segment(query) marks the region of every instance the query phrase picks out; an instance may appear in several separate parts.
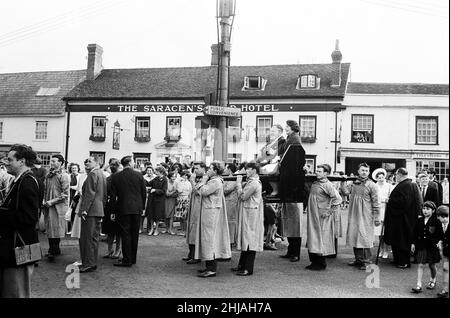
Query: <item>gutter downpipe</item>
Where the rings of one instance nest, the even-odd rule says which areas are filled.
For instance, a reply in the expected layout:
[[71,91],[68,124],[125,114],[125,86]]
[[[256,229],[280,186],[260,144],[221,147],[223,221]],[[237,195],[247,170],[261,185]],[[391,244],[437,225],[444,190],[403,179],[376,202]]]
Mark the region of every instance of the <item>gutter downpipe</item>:
[[70,138],[69,134],[70,122],[70,108],[68,103],[66,99],[66,107],[67,117],[66,134],[66,139],[65,152],[65,156],[66,164],[67,166],[68,158],[69,139]]

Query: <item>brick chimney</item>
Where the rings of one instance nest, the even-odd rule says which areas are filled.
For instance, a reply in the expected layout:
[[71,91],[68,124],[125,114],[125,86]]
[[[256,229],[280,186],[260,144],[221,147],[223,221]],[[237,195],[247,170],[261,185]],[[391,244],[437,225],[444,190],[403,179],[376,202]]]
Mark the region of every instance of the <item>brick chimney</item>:
[[87,46],[88,52],[88,60],[87,67],[86,80],[94,80],[100,73],[103,67],[102,64],[102,57],[103,49],[100,45],[96,44],[90,44]]
[[212,45],[211,46],[211,66],[216,66],[220,63],[218,61],[219,59],[219,49],[218,44],[214,44]]
[[331,87],[339,87],[341,84],[341,73],[342,75],[341,68],[342,54],[339,49],[339,40],[336,40],[335,49],[332,53],[331,55],[332,59],[332,72]]

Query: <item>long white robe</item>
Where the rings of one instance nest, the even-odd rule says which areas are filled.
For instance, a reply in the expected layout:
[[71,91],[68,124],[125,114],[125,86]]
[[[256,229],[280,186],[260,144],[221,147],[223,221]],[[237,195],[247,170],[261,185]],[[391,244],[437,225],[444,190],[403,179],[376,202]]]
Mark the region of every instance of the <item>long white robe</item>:
[[359,179],[352,184],[349,204],[347,234],[347,246],[357,248],[369,248],[373,247],[374,237],[374,221],[379,219],[379,210],[378,189],[374,182],[368,179],[362,181]]
[[335,213],[339,213],[339,206],[343,200],[333,185],[328,179],[313,182],[310,192],[308,203],[307,228],[307,247],[309,252],[325,256],[328,255],[336,254],[334,241],[337,236],[336,232]]
[[249,250],[254,251],[263,251],[264,237],[264,206],[262,196],[262,186],[259,177],[253,177],[245,184],[239,197],[239,216],[237,238],[236,246],[237,250],[245,251]]
[[201,208],[198,222],[196,228],[195,251],[195,259],[200,259],[206,261],[221,258],[231,258],[231,251],[225,199],[223,189],[223,182],[220,177],[213,177],[205,184],[200,183],[196,187],[201,196]]

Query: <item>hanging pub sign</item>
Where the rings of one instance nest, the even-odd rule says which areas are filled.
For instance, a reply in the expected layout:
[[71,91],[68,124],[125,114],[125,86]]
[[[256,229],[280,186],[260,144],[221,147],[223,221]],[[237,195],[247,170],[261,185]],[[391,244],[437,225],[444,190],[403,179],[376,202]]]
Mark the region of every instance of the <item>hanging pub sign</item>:
[[113,127],[113,141],[112,148],[116,150],[119,150],[120,146],[120,123],[116,120]]

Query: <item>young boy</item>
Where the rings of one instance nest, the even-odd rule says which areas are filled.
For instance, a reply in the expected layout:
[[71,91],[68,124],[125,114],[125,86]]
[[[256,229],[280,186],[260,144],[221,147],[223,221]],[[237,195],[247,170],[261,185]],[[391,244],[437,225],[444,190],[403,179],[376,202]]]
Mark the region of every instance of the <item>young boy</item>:
[[439,242],[439,246],[442,254],[443,262],[443,277],[444,281],[443,284],[443,288],[441,292],[436,295],[440,298],[449,298],[448,287],[449,289],[449,253],[448,249],[449,233],[448,229],[449,217],[449,207],[445,206],[446,205],[442,205],[438,207],[436,214],[441,223],[444,234],[442,241]]

